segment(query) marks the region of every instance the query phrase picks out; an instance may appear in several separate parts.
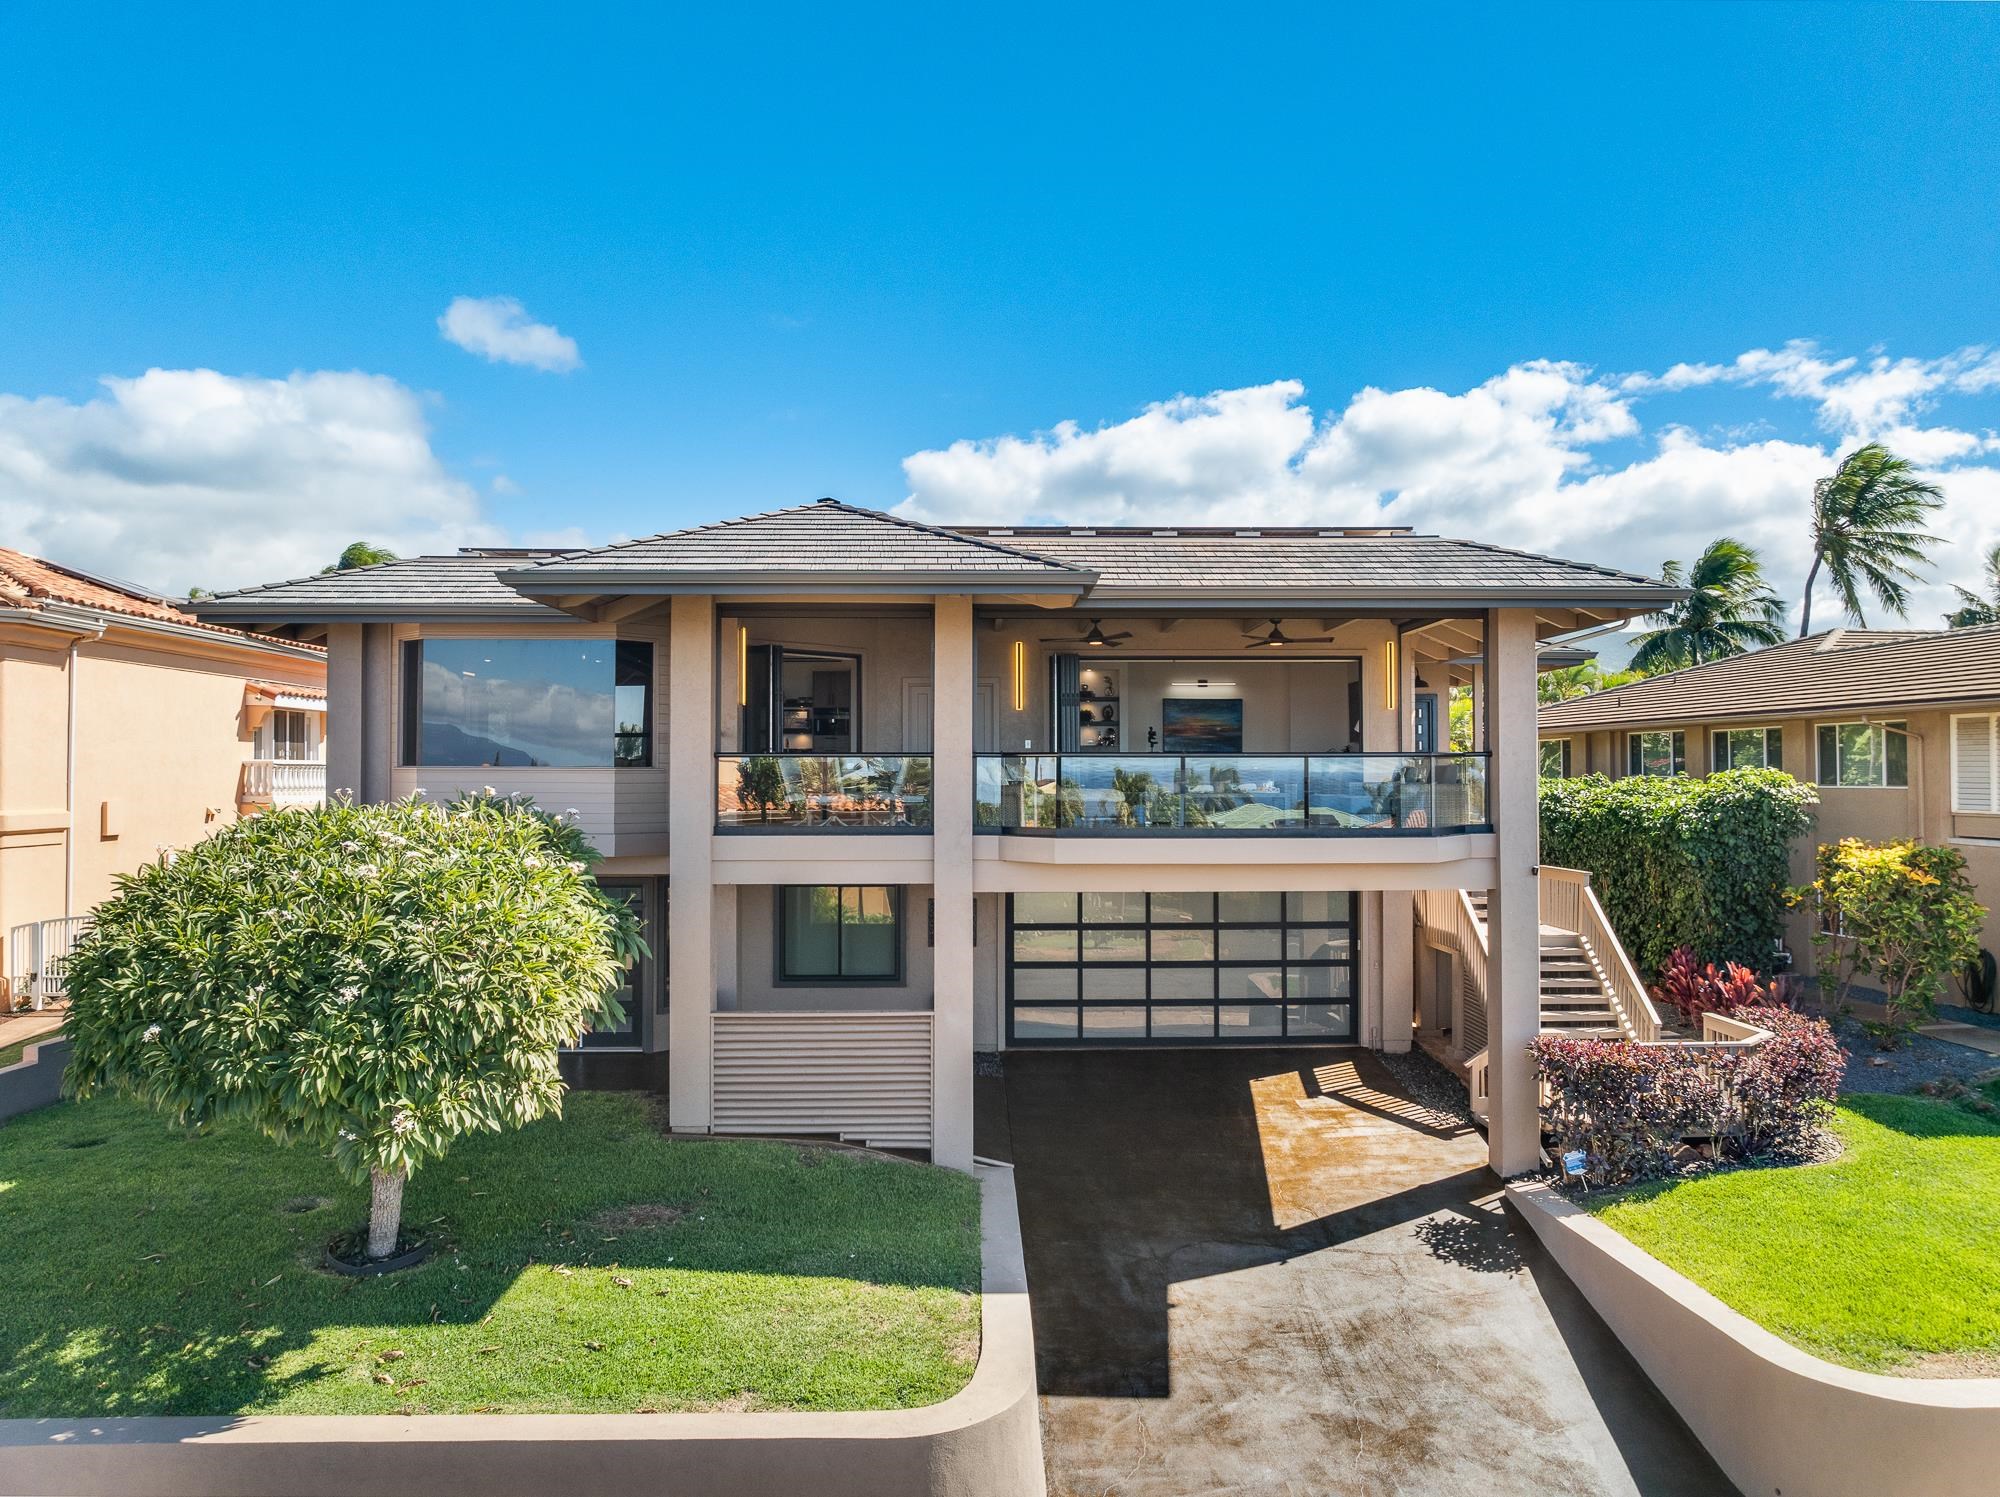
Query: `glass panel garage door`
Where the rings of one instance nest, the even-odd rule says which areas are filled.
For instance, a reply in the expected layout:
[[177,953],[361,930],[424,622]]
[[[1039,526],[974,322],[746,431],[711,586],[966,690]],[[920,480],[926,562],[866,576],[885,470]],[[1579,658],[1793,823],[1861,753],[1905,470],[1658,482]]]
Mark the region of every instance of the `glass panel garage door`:
[[1212,894],[1072,893],[1017,894],[1009,898],[1007,984],[1010,1046],[1106,1043],[1337,1043],[1353,1041],[1357,1034],[1354,896],[1344,892],[1294,893],[1261,892]]

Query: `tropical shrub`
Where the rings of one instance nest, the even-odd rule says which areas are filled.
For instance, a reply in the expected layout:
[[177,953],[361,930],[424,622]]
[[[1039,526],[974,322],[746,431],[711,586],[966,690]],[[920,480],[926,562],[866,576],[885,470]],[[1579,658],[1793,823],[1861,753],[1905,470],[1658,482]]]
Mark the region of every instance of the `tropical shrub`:
[[1889,1044],[1933,1014],[1948,982],[1979,956],[1979,939],[1987,911],[1974,897],[1963,856],[1956,849],[1906,841],[1877,845],[1850,838],[1818,849],[1815,882],[1800,893],[1814,901],[1821,917],[1813,938],[1822,988],[1831,980],[1837,1002],[1846,1002],[1858,980],[1871,977],[1883,993],[1888,1020],[1876,1032]]
[[635,916],[589,876],[596,852],[574,824],[538,812],[524,800],[486,795],[439,806],[420,802],[285,809],[239,823],[123,878],[74,952],[69,973],[70,1090],[80,1098],[110,1087],[134,1095],[187,1126],[240,1117],[275,1139],[325,1149],[344,1176],[374,1186],[366,1253],[378,1259],[396,1251],[404,1180],[463,1135],[520,1126],[561,1109],[557,1053],[597,1018],[623,1019],[611,994],[621,969],[642,952]]
[[1772,971],[1789,895],[1791,843],[1811,827],[1815,790],[1778,770],[1738,769],[1698,778],[1629,777],[1612,781],[1600,776],[1541,781],[1541,852],[1545,863],[1589,870],[1597,894],[1628,952],[1644,972],[1658,972],[1676,947],[1688,947],[1713,962],[1737,962],[1762,975]]
[[1653,998],[1678,1010],[1685,1024],[1698,1030],[1703,1015],[1710,1012],[1729,1013],[1746,1006],[1764,1003],[1770,995],[1753,970],[1736,962],[1725,962],[1719,970],[1714,963],[1701,963],[1690,947],[1675,947],[1661,968],[1658,981],[1651,989]]
[[1801,1157],[1812,1151],[1838,1094],[1846,1058],[1825,1021],[1781,1008],[1752,1006],[1734,1016],[1768,1031],[1771,1037],[1746,1051],[1699,1045],[1654,1045],[1543,1034],[1532,1045],[1549,1098],[1543,1113],[1558,1154],[1581,1150],[1591,1177],[1604,1183],[1620,1183],[1669,1173],[1687,1139],[1708,1140],[1718,1161]]
[[1783,1007],[1754,1005],[1740,1008],[1731,1016],[1770,1032],[1772,1038],[1736,1056],[1727,1078],[1734,1146],[1743,1158],[1777,1154],[1796,1157],[1807,1152],[1831,1116],[1832,1105],[1839,1095],[1848,1054],[1837,1042],[1827,1021]]

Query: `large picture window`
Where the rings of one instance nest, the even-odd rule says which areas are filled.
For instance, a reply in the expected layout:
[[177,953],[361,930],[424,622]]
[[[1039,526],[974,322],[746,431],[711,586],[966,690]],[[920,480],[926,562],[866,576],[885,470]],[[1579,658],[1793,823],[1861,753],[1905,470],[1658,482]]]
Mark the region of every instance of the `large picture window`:
[[1010,1044],[1260,1042],[1344,1043],[1357,1038],[1354,896],[1343,892],[1237,892],[1229,893],[1021,893],[1009,899],[1008,1019]]
[[1818,783],[1843,788],[1908,787],[1908,739],[1904,722],[1876,723],[1820,724],[1817,730]]
[[786,886],[781,888],[777,967],[781,984],[845,983],[852,984],[897,984],[903,980],[903,890],[893,886]]
[[478,638],[410,640],[403,653],[403,763],[422,766],[577,767],[644,766],[652,763],[652,647],[650,643],[607,639]]
[[1712,767],[1717,771],[1747,768],[1763,768],[1778,769],[1782,767],[1782,728],[1773,727],[1743,729],[1717,730],[1712,735]]

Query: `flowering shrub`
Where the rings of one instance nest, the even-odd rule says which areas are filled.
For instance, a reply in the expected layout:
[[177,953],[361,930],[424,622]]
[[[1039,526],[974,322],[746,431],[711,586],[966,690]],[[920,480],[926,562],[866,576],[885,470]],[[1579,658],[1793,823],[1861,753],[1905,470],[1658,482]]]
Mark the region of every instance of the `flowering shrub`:
[[1775,1155],[1796,1156],[1809,1150],[1837,1094],[1846,1057],[1825,1022],[1784,1009],[1752,1006],[1735,1016],[1770,1031],[1773,1037],[1746,1052],[1699,1045],[1651,1045],[1544,1034],[1532,1045],[1548,1097],[1543,1116],[1558,1155],[1581,1150],[1591,1176],[1608,1184],[1668,1173],[1682,1145],[1690,1139],[1711,1139],[1716,1159],[1739,1160]]
[[439,806],[419,802],[282,809],[238,824],[122,879],[70,959],[70,1088],[79,1097],[112,1087],[135,1095],[186,1125],[239,1116],[276,1139],[323,1147],[348,1178],[373,1182],[369,1257],[395,1251],[403,1179],[465,1134],[520,1126],[561,1107],[556,1053],[609,1006],[618,972],[641,952],[636,919],[589,876],[597,854],[573,823],[538,812],[527,801],[487,794]]
[[1677,1009],[1688,1026],[1698,1029],[1703,1015],[1709,1012],[1730,1013],[1740,1008],[1764,1003],[1770,995],[1753,970],[1734,961],[1725,962],[1720,970],[1714,963],[1700,963],[1690,947],[1676,947],[1661,968],[1658,983],[1651,989],[1654,998]]
[[1979,955],[1979,936],[1987,911],[1974,897],[1963,855],[1955,849],[1913,842],[1873,844],[1850,838],[1818,850],[1815,883],[1797,893],[1816,902],[1822,918],[1814,943],[1821,982],[1836,989],[1836,1001],[1845,1002],[1857,980],[1868,977],[1880,983],[1888,1013],[1885,1025],[1872,1026],[1888,1045],[1931,1015],[1949,980]]

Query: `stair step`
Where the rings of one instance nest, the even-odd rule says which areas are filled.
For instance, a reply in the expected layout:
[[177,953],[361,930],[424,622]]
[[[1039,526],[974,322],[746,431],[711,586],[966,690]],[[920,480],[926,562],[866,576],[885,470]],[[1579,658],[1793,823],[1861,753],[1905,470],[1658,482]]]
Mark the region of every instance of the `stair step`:
[[1557,992],[1569,993],[1580,992],[1595,994],[1602,992],[1602,984],[1594,977],[1552,977],[1545,974],[1539,986],[1544,993]]
[[1557,1025],[1564,1027],[1579,1025],[1610,1025],[1615,1027],[1619,1024],[1618,1014],[1606,1009],[1545,1009],[1541,1013],[1541,1020],[1544,1026]]
[[1573,1027],[1563,1026],[1551,1027],[1544,1024],[1542,1032],[1559,1034],[1565,1037],[1615,1040],[1627,1038],[1623,1030],[1615,1027]]

